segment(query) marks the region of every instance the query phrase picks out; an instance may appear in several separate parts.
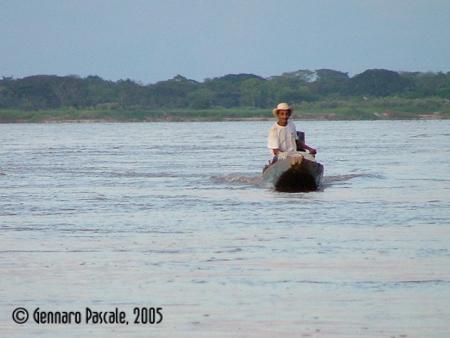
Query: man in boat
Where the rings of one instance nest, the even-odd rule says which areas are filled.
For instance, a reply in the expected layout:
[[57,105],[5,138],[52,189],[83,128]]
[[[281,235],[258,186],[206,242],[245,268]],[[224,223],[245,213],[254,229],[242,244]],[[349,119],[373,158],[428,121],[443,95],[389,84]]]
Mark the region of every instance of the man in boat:
[[273,156],[272,163],[277,161],[280,153],[290,153],[295,152],[299,149],[307,149],[310,154],[315,155],[317,150],[307,145],[304,141],[299,139],[297,133],[295,125],[292,121],[289,120],[294,109],[286,103],[279,103],[276,108],[272,111],[274,116],[277,118],[277,122],[270,128],[268,139],[268,146]]

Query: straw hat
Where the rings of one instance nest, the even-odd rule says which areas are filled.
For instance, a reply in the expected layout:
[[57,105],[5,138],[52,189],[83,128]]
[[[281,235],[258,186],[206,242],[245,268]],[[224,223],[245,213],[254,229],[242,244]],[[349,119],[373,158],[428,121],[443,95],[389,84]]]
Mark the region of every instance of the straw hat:
[[276,108],[272,110],[272,112],[275,117],[277,117],[277,112],[280,110],[287,110],[291,113],[293,112],[293,108],[291,107],[286,103],[279,103]]

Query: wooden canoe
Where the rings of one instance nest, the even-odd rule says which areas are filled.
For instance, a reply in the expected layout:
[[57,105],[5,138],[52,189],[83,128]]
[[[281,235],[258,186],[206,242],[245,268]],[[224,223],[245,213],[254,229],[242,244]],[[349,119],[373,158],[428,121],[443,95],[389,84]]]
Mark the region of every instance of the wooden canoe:
[[300,152],[294,155],[290,155],[271,164],[264,168],[262,178],[265,185],[281,192],[300,192],[313,191],[319,188],[323,175],[323,165],[315,161],[312,155]]

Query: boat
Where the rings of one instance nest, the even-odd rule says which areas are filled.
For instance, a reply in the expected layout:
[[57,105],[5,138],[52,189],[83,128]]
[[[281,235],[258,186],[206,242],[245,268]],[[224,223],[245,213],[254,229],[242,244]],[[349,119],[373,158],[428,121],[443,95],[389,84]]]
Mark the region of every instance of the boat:
[[324,166],[316,161],[314,156],[305,151],[298,151],[291,153],[281,153],[276,161],[273,161],[264,167],[262,176],[263,184],[280,192],[305,192],[317,190],[320,186],[323,176]]

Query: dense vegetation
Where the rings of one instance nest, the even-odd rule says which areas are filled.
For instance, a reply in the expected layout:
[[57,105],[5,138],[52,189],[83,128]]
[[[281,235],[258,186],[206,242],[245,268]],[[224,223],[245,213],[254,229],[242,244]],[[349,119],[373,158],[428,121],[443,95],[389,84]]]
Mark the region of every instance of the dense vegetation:
[[307,118],[407,118],[416,117],[420,114],[432,114],[444,118],[450,117],[450,73],[397,72],[383,69],[371,69],[350,78],[347,73],[325,69],[315,71],[303,70],[266,78],[251,74],[231,74],[198,82],[179,75],[170,80],[144,85],[130,80],[108,81],[94,75],[83,78],[76,76],[37,75],[18,79],[4,77],[0,82],[0,122],[85,119],[138,120],[181,119],[199,118],[204,119],[217,119],[241,117],[257,117],[268,116],[268,110],[278,102],[285,101],[295,105],[299,114]]

